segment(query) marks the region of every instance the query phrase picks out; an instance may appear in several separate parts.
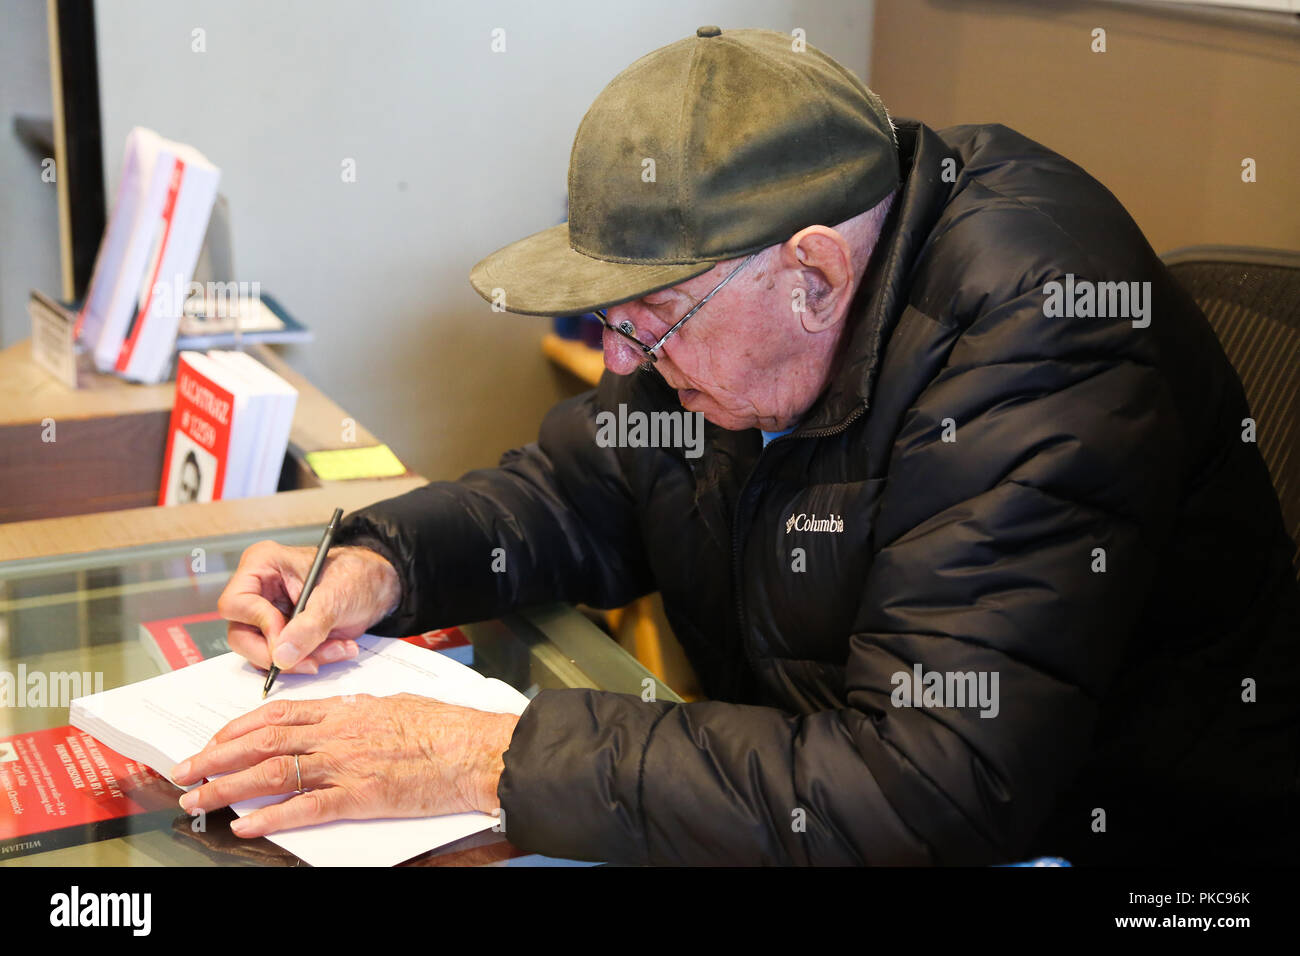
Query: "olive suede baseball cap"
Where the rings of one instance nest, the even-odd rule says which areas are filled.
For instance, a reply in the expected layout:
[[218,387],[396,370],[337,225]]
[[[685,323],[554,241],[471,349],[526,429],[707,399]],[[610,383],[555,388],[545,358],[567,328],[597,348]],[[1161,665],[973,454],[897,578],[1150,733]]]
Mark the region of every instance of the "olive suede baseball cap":
[[640,58],[611,81],[588,110],[575,135],[569,166],[569,221],[514,242],[483,259],[471,270],[470,281],[481,296],[510,312],[551,316],[580,314],[631,300],[701,275],[717,263],[766,248],[813,224],[835,225],[869,209],[894,191],[899,181],[898,148],[892,125],[880,99],[849,71],[822,52],[778,31],[707,28]]

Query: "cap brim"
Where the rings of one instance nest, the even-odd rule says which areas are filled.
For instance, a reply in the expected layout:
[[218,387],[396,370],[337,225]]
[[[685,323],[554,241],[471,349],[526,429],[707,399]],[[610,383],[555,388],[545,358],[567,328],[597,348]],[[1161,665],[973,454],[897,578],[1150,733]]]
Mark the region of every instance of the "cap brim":
[[714,261],[683,264],[629,264],[596,259],[573,250],[570,245],[567,221],[506,246],[480,261],[471,269],[470,280],[476,291],[490,303],[498,302],[506,311],[531,315],[554,316],[576,315],[618,304],[685,281],[708,271],[716,265]]

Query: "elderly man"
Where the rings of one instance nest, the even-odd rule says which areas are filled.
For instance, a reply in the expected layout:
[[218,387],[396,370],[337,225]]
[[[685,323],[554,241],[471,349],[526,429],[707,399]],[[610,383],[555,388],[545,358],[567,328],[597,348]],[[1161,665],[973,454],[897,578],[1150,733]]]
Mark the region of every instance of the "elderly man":
[[[256,663],[308,671],[356,653],[353,638],[367,630],[390,635],[498,615],[516,606],[560,599],[611,608],[656,589],[710,699],[681,705],[588,690],[542,691],[518,719],[407,697],[267,706],[232,724],[174,775],[182,781],[229,772],[186,797],[191,809],[293,789],[296,754],[307,792],[231,824],[243,836],[330,819],[505,809],[507,836],[523,849],[568,857],[654,863],[989,863],[1054,852],[1077,861],[1260,859],[1294,850],[1300,663],[1293,551],[1256,445],[1242,440],[1245,397],[1202,315],[1173,282],[1117,200],[1075,165],[1004,127],[893,125],[877,97],[834,61],[777,33],[706,29],[638,60],[603,90],[578,129],[570,164],[570,221],[504,248],[474,268],[473,285],[497,306],[531,315],[604,311],[606,373],[597,389],[552,409],[535,444],[506,454],[497,468],[438,483],[353,514],[304,614],[285,625],[313,552],[265,543],[248,550],[221,600],[232,647]],[[615,412],[699,412],[707,422],[702,451],[600,439],[599,416]]]

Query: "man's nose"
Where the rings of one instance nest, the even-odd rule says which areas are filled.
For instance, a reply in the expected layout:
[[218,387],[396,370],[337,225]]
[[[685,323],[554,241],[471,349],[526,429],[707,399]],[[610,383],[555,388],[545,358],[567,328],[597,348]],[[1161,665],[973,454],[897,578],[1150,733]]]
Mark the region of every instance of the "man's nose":
[[[636,347],[623,336],[606,327],[603,332],[603,349],[606,368],[616,374],[623,375],[633,373],[646,358],[644,352]],[[623,318],[616,307],[608,310],[606,314],[610,324],[616,326]]]

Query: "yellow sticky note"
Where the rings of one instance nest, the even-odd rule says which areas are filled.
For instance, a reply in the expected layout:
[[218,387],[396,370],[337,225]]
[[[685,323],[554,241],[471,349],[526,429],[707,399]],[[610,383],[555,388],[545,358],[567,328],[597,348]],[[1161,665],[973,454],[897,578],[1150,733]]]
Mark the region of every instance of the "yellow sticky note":
[[306,461],[320,479],[328,481],[335,481],[396,476],[405,474],[406,468],[386,444],[368,447],[330,450],[310,452],[305,455]]

